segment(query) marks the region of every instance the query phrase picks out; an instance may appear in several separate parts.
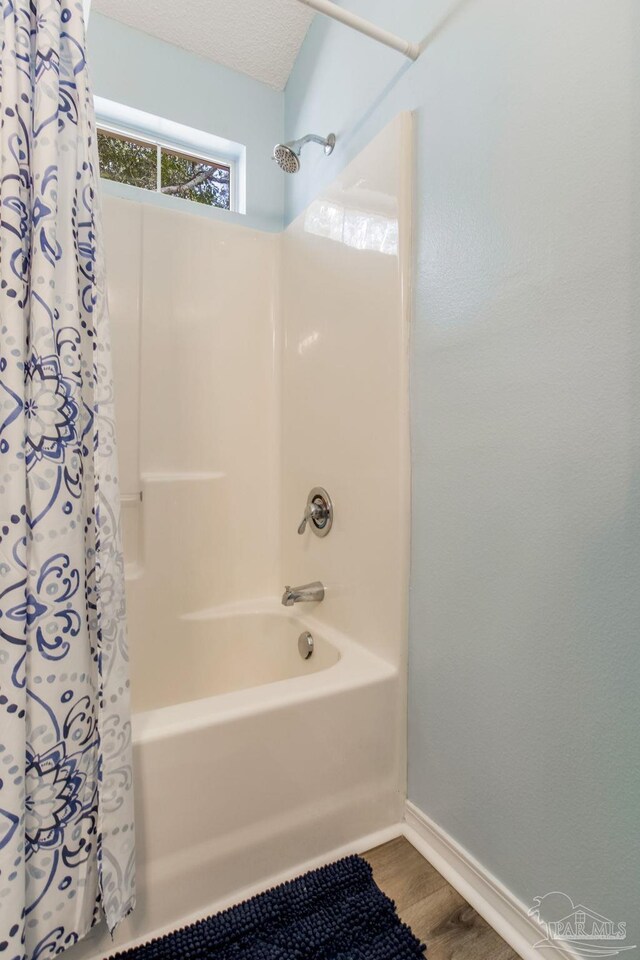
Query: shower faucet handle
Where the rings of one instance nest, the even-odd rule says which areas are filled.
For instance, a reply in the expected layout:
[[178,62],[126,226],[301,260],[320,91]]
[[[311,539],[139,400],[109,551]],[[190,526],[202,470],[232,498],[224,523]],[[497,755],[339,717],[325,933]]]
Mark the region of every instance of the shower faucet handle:
[[312,489],[308,497],[303,518],[297,531],[300,536],[304,533],[309,522],[310,528],[317,536],[322,537],[326,536],[331,528],[333,520],[333,504],[325,488],[317,487]]
[[324,518],[325,511],[321,505],[315,502],[307,503],[302,521],[299,526],[297,531],[299,535],[303,534],[309,521],[322,521]]

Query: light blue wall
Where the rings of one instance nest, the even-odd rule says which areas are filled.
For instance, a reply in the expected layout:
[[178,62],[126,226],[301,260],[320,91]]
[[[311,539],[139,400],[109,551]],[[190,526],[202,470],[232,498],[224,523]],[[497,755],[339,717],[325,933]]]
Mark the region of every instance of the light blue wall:
[[257,81],[222,66],[190,54],[176,47],[92,11],[88,29],[88,52],[94,94],[247,145],[247,213],[237,221],[265,230],[282,229],[283,178],[271,158],[273,145],[282,139],[284,119],[284,95]]
[[332,159],[307,147],[300,174],[287,180],[286,212],[289,219],[399,110],[415,109],[416,129],[414,325],[412,352],[413,492],[409,736],[409,797],[523,900],[558,889],[602,914],[628,923],[631,943],[640,944],[640,328],[638,316],[640,263],[640,11],[636,0],[396,0],[345,0],[344,6],[412,40],[427,39],[425,52],[415,65],[334,23],[316,18],[286,89],[286,136],[334,130],[340,139]]

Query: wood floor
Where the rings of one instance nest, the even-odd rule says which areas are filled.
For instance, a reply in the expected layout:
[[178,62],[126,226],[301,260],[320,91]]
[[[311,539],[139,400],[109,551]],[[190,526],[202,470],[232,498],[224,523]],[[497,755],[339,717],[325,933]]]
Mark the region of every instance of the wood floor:
[[375,882],[395,902],[399,916],[427,946],[426,960],[519,960],[518,956],[419,853],[405,838],[401,836],[362,855],[372,866]]

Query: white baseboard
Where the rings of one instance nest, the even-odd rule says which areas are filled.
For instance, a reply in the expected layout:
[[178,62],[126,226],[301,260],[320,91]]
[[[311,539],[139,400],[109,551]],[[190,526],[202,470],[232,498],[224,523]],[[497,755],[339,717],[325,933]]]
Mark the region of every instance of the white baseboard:
[[567,947],[560,946],[537,948],[533,945],[545,938],[546,932],[528,913],[528,907],[519,900],[447,833],[411,802],[406,801],[403,835],[436,869],[512,948],[524,960],[578,960],[577,956]]
[[[130,948],[224,909],[294,877],[350,854],[362,853],[403,834],[407,839],[514,950],[524,960],[581,960],[567,947],[537,948],[533,945],[545,938],[545,930],[534,919],[528,916],[528,908],[447,833],[411,802],[406,801],[404,821],[360,838],[293,867],[288,871],[272,876],[225,899],[213,903],[191,915],[143,937],[118,945],[117,951]],[[91,952],[89,938],[78,960],[97,960],[112,955],[114,951]]]

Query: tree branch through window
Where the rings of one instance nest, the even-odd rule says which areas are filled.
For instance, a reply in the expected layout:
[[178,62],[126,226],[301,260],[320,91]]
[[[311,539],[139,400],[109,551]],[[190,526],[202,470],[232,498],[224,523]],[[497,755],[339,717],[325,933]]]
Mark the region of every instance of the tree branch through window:
[[[217,207],[230,210],[230,167],[222,164],[170,150],[161,145],[139,141],[121,134],[99,130],[98,137],[101,176],[108,179]],[[160,153],[158,171],[158,150]]]

